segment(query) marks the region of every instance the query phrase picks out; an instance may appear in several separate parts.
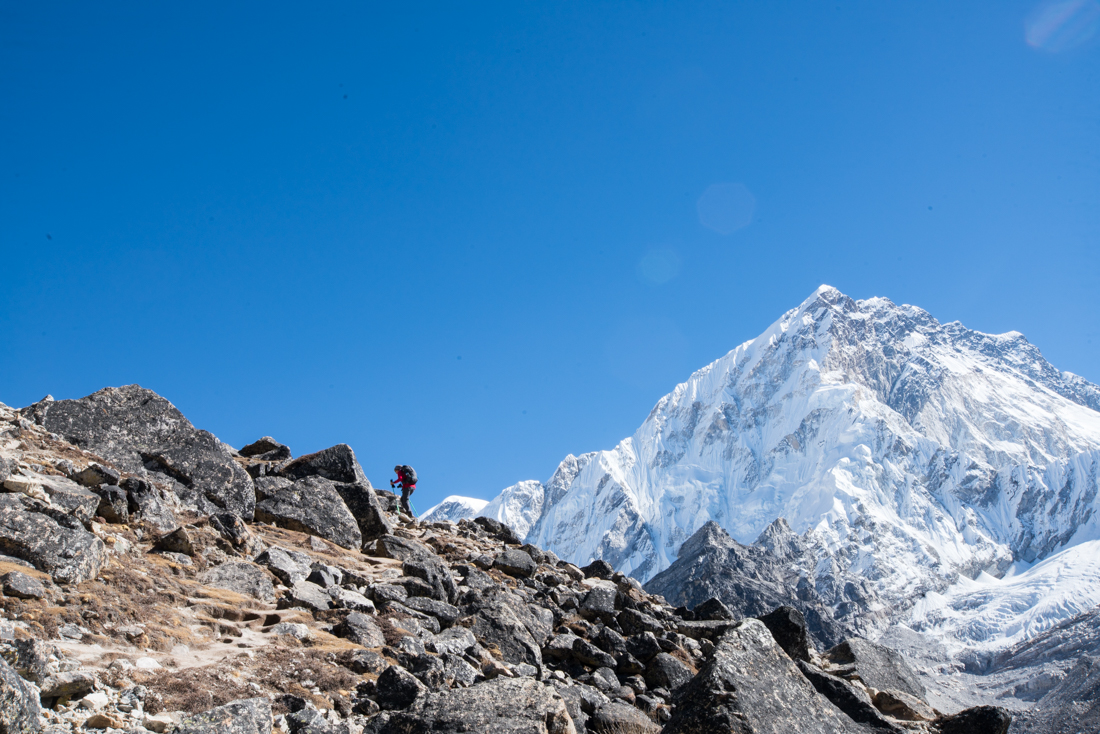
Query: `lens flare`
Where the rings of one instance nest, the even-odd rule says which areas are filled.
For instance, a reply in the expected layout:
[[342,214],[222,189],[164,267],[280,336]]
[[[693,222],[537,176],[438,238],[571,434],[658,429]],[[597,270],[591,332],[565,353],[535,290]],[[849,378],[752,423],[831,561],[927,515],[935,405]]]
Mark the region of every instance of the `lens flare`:
[[1100,31],[1100,3],[1095,0],[1060,0],[1041,4],[1025,22],[1025,38],[1028,45],[1040,50],[1055,53],[1066,51],[1082,46],[1097,36]]
[[642,281],[656,285],[664,284],[672,279],[680,272],[681,261],[677,251],[667,248],[649,250],[637,265],[637,274]]
[[697,211],[700,223],[704,226],[724,235],[729,235],[751,223],[757,202],[751,192],[742,183],[717,183],[708,187],[697,201]]

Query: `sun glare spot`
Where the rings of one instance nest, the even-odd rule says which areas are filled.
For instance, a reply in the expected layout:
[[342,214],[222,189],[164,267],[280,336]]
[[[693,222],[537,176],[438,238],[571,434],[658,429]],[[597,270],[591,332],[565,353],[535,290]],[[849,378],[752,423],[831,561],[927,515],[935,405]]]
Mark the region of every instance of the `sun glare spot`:
[[1041,4],[1029,17],[1025,23],[1025,38],[1028,45],[1040,50],[1056,53],[1070,50],[1082,46],[1095,38],[1100,30],[1100,3],[1095,0],[1057,0]]
[[755,196],[741,183],[717,183],[708,187],[697,202],[697,211],[700,223],[704,226],[724,235],[728,235],[749,225],[752,220],[756,204]]
[[681,262],[679,255],[675,250],[667,248],[650,249],[637,265],[637,274],[642,281],[653,284],[658,285],[668,282],[679,273]]

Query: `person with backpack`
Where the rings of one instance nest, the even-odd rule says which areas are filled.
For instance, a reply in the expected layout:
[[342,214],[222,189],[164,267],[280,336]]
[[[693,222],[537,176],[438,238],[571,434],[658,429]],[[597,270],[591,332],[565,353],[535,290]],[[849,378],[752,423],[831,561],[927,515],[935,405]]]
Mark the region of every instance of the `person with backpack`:
[[405,465],[397,465],[394,469],[398,476],[398,481],[390,480],[391,489],[398,486],[401,487],[402,493],[400,503],[405,513],[412,517],[414,516],[409,504],[409,499],[415,490],[417,481],[417,475],[415,470],[411,466]]

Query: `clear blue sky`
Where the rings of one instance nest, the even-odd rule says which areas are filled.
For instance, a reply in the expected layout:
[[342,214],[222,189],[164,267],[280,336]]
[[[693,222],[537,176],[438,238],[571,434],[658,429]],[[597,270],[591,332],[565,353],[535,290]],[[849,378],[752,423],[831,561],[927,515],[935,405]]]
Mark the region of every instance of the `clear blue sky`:
[[108,385],[139,383],[169,397],[194,423],[236,446],[270,433],[301,454],[339,442],[352,444],[373,483],[384,486],[395,463],[411,463],[420,473],[419,509],[451,493],[489,497],[518,479],[546,479],[566,453],[608,448],[634,431],[658,399],[695,370],[755,335],[825,282],[857,298],[883,295],[986,332],[1021,331],[1057,366],[1100,382],[1100,4],[1015,2],[412,3],[15,3],[0,3],[0,339],[0,401],[19,407],[44,396],[79,397]]

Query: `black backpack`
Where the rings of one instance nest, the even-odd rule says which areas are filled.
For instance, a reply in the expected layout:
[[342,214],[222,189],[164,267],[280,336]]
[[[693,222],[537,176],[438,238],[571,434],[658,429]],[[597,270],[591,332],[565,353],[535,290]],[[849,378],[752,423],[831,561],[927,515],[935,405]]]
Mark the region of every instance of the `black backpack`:
[[418,480],[416,472],[411,466],[406,465],[402,465],[402,482],[404,486],[408,487],[416,485]]

